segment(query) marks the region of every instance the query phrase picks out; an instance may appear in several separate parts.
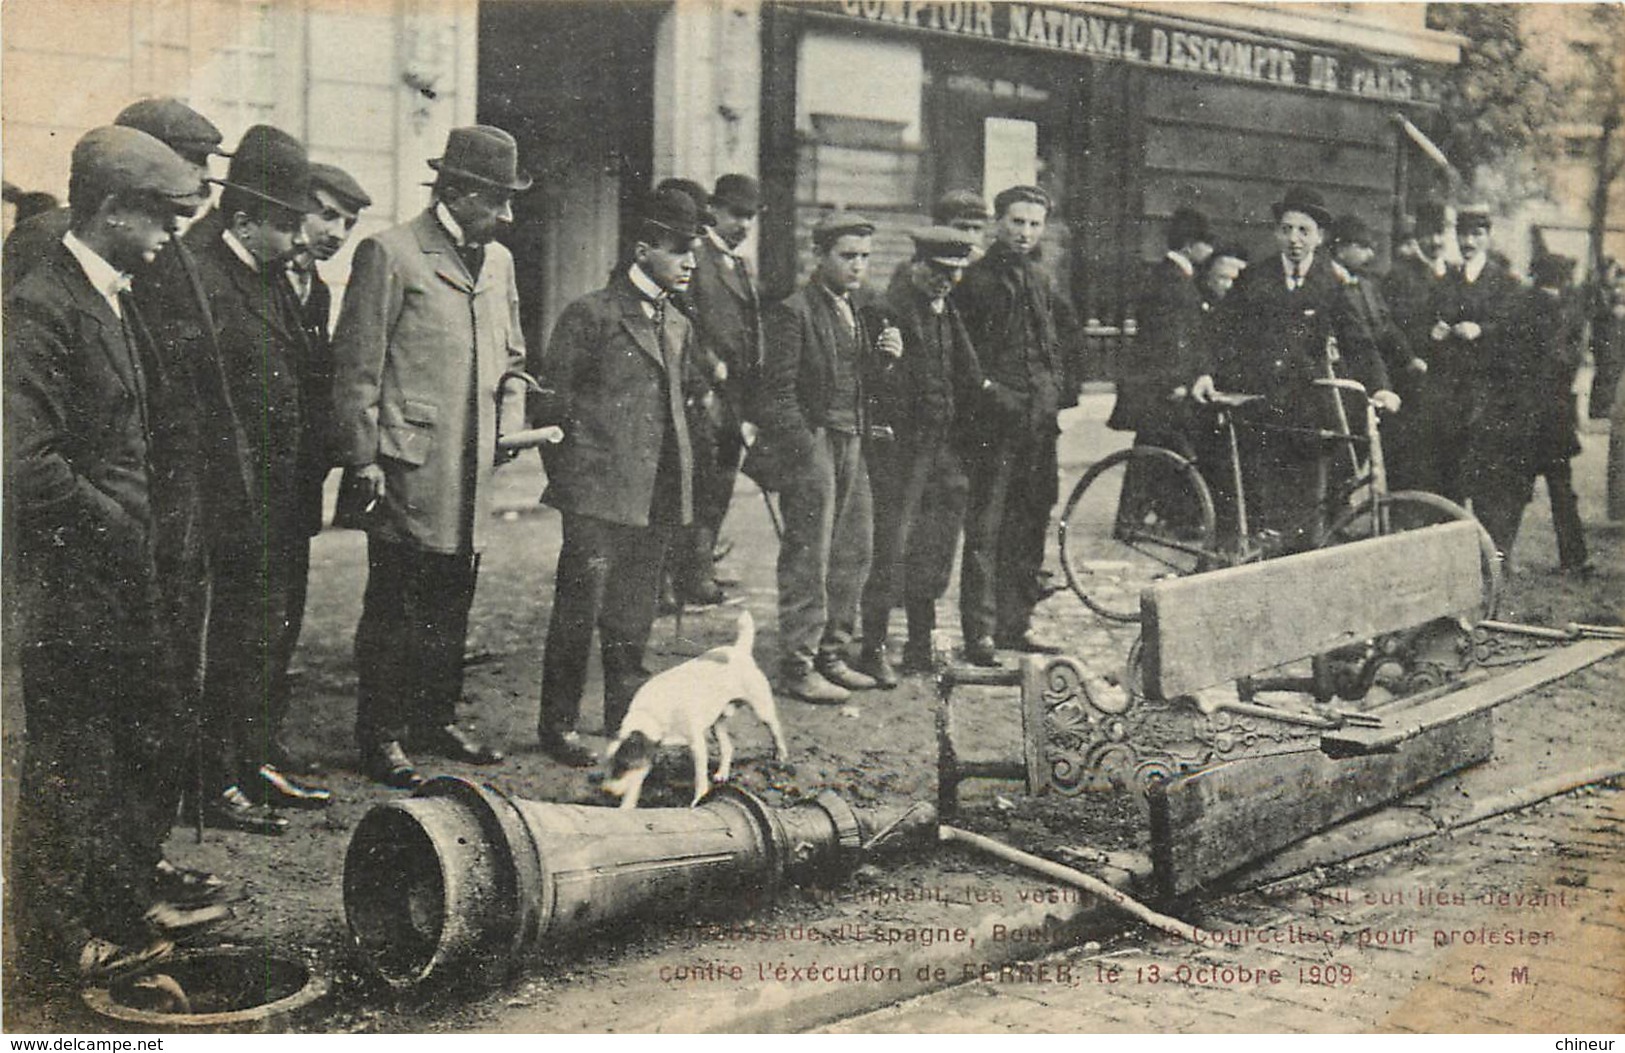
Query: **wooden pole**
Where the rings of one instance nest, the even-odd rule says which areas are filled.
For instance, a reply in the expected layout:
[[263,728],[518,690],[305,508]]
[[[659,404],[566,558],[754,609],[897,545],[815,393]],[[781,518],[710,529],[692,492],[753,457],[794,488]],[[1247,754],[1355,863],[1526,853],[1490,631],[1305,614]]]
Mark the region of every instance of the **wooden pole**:
[[1157,912],[1103,881],[1079,870],[1027,853],[985,836],[946,825],[938,825],[938,837],[940,842],[958,842],[1058,881],[1083,889],[1142,921],[1164,932],[1194,943],[1200,942],[1195,935],[1195,927],[1177,919]]

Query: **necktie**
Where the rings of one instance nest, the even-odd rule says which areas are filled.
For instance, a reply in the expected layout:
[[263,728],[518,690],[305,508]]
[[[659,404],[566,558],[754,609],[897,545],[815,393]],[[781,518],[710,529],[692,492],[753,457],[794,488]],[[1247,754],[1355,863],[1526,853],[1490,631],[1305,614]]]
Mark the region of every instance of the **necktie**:
[[836,297],[836,305],[839,312],[848,329],[849,335],[854,335],[856,331],[856,319],[849,295],[843,294]]
[[288,274],[295,294],[300,304],[304,305],[308,303],[313,284],[310,272],[300,267],[289,267]]
[[1293,265],[1289,271],[1287,279],[1287,286],[1290,291],[1296,291],[1301,285],[1302,278],[1296,265]]
[[477,281],[479,277],[485,252],[484,245],[472,245],[466,244],[457,247],[457,252],[472,278]]

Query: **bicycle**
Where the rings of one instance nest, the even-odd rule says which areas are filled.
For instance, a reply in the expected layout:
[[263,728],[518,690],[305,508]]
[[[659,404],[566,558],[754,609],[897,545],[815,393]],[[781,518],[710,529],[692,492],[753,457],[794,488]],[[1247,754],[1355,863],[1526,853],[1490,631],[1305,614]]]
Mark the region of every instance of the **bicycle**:
[[[1057,527],[1061,562],[1068,586],[1086,606],[1104,618],[1124,623],[1140,621],[1140,594],[1156,580],[1242,564],[1285,553],[1292,532],[1254,531],[1250,526],[1235,412],[1263,396],[1219,393],[1212,399],[1215,429],[1224,436],[1223,468],[1231,496],[1225,543],[1219,543],[1214,495],[1196,459],[1159,446],[1136,446],[1115,452],[1092,465],[1073,487]],[[1458,504],[1429,491],[1388,491],[1377,411],[1362,383],[1330,377],[1315,379],[1315,385],[1362,400],[1365,414],[1363,435],[1349,430],[1340,397],[1336,397],[1339,428],[1306,430],[1322,442],[1320,474],[1326,495],[1310,523],[1292,524],[1307,533],[1313,545],[1334,544],[1473,517]],[[1486,531],[1479,530],[1484,579],[1484,618],[1493,612],[1499,579],[1498,556]],[[1336,449],[1346,450],[1355,468],[1349,475],[1331,471]],[[1264,429],[1306,431],[1244,421],[1242,426]]]

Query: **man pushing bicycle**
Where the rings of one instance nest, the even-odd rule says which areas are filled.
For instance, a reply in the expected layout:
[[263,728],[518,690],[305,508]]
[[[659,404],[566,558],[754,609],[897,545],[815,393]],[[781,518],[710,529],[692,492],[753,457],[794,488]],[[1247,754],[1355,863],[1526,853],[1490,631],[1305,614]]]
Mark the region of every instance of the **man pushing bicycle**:
[[1313,381],[1333,376],[1361,382],[1378,408],[1397,412],[1400,399],[1390,389],[1386,369],[1368,330],[1354,323],[1329,260],[1316,258],[1330,215],[1318,193],[1295,186],[1272,209],[1279,256],[1250,265],[1215,311],[1204,363],[1209,369],[1191,385],[1193,399],[1208,402],[1217,390],[1264,395],[1242,430],[1241,447],[1248,504],[1255,512],[1254,525],[1286,533],[1284,552],[1314,547],[1320,540],[1304,525],[1321,522],[1330,464],[1353,470],[1334,449],[1328,458],[1323,432],[1348,433],[1349,415],[1336,395]]

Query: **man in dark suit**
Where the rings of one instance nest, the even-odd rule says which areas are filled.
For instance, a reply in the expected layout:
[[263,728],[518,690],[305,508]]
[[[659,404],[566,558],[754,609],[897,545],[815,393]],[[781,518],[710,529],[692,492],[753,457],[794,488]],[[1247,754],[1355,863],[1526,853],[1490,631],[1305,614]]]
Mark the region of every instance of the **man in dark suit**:
[[1447,216],[1443,204],[1430,201],[1418,205],[1414,222],[1416,253],[1398,255],[1383,283],[1383,291],[1408,356],[1404,369],[1389,369],[1396,393],[1402,398],[1404,410],[1385,425],[1384,444],[1390,485],[1393,490],[1421,490],[1443,493],[1445,486],[1440,466],[1450,453],[1440,447],[1437,432],[1443,407],[1435,404],[1434,379],[1427,374],[1433,345],[1429,334],[1435,320],[1434,301],[1436,288],[1446,275]]
[[1509,561],[1536,475],[1544,476],[1551,507],[1561,572],[1583,576],[1595,573],[1589,557],[1569,460],[1581,452],[1574,378],[1583,355],[1581,310],[1572,294],[1573,258],[1546,254],[1532,264],[1533,283],[1513,310],[1513,330],[1494,358],[1483,362],[1481,404],[1473,422],[1471,445],[1473,510]]
[[[974,236],[949,227],[935,226],[910,232],[916,249],[910,264],[895,276],[880,312],[901,332],[903,350],[893,369],[881,371],[874,400],[876,422],[891,430],[891,439],[869,442],[865,449],[872,496],[874,539],[872,566],[862,594],[862,650],[854,667],[887,689],[898,685],[898,673],[889,659],[887,641],[891,611],[900,604],[905,608],[908,635],[903,654],[904,672],[930,672],[933,668],[931,636],[935,626],[935,603],[948,587],[968,487],[955,446],[956,410],[979,392],[981,376],[974,349],[950,295],[971,260]],[[925,525],[920,517],[929,494],[934,522]]]
[[1326,480],[1321,471],[1324,445],[1308,431],[1337,427],[1336,396],[1315,386],[1315,379],[1335,375],[1361,381],[1381,408],[1397,410],[1398,400],[1389,389],[1386,371],[1374,343],[1354,324],[1337,277],[1319,249],[1331,216],[1317,193],[1295,186],[1273,208],[1278,255],[1249,264],[1215,312],[1207,351],[1214,370],[1192,385],[1192,395],[1200,401],[1218,389],[1264,395],[1263,409],[1248,414],[1253,426],[1240,429],[1249,508],[1258,511],[1252,526],[1277,530],[1288,536],[1288,549],[1312,547],[1318,540]]
[[176,699],[169,691],[155,555],[149,411],[150,336],[128,292],[129,273],[149,266],[180,224],[204,199],[196,171],[155,138],[134,129],[110,126],[87,133],[74,148],[70,181],[71,228],[12,289],[5,302],[6,543],[18,577],[26,751],[8,874],[8,905],[30,980],[105,981],[166,957],[174,945],[162,935],[208,920],[155,900],[163,831],[142,820],[141,808],[176,763]]
[[780,640],[780,688],[789,695],[814,703],[845,701],[850,691],[874,688],[875,679],[850,667],[847,653],[858,623],[860,593],[869,572],[873,537],[871,494],[863,450],[872,417],[869,404],[878,372],[890,367],[902,350],[901,336],[894,327],[871,333],[858,300],[868,270],[874,224],[857,214],[838,211],[823,216],[813,229],[814,273],[804,286],[765,313],[766,356],[754,414],[761,431],[747,458],[746,471],[765,489],[779,491],[784,526],[777,566]]
[[1470,454],[1474,423],[1482,413],[1494,363],[1511,354],[1516,334],[1516,310],[1523,299],[1522,285],[1491,252],[1491,220],[1487,206],[1471,205],[1458,209],[1455,228],[1463,263],[1450,269],[1433,288],[1426,350],[1419,352],[1426,358],[1431,440],[1434,446],[1438,493],[1458,503],[1466,502],[1473,488]]
[[994,200],[995,241],[983,258],[972,266],[954,295],[982,365],[984,391],[967,416],[966,470],[970,481],[960,598],[967,659],[979,665],[996,665],[996,647],[1032,653],[1057,653],[1059,648],[1031,634],[1031,613],[1042,597],[1041,574],[1050,511],[1058,497],[1057,418],[1062,402],[1074,398],[1067,356],[1072,341],[1070,308],[1038,265],[1039,248],[1051,205],[1048,194],[1037,186],[1016,186],[1000,192]]
[[[1171,215],[1166,236],[1168,251],[1148,272],[1135,313],[1140,327],[1131,354],[1123,364],[1116,400],[1107,424],[1110,429],[1135,432],[1135,445],[1155,446],[1195,456],[1194,421],[1182,397],[1202,370],[1199,347],[1204,314],[1196,273],[1213,251],[1207,216],[1193,209],[1180,207]],[[1161,480],[1142,471],[1142,464],[1132,461],[1120,495],[1119,522],[1141,523],[1158,509],[1157,490]]]
[[[333,309],[331,290],[316,268],[319,262],[331,260],[344,246],[358,222],[360,212],[373,202],[351,175],[332,164],[310,164],[311,195],[318,208],[304,217],[305,249],[291,260],[286,271],[296,300],[308,354],[298,370],[302,430],[297,483],[298,528],[306,540],[290,544],[288,615],[275,651],[282,661],[291,659],[301,633],[308,589],[310,538],[321,532],[323,489],[328,472],[335,466],[332,397],[334,371],[329,327]],[[279,736],[271,741],[271,762],[284,772],[317,774],[320,765],[291,751]],[[273,724],[280,726],[289,708],[288,679],[283,668],[272,684],[276,692],[270,700]]]
[[554,394],[539,423],[563,425],[564,442],[548,455],[549,486],[543,498],[563,513],[563,537],[544,657],[538,732],[543,750],[563,764],[586,767],[597,759],[580,741],[576,728],[594,629],[598,631],[604,675],[605,734],[615,735],[637,687],[647,675],[642,660],[654,616],[661,565],[673,535],[692,519],[694,466],[684,406],[685,374],[691,386],[698,375],[687,368],[695,347],[690,322],[669,300],[690,287],[700,230],[698,208],[686,194],[670,189],[655,192],[642,211],[631,262],[605,288],[571,303],[560,316],[545,354],[531,356],[532,371]]
[[437,173],[430,207],[410,221],[363,240],[356,250],[350,281],[334,333],[336,450],[368,512],[368,577],[356,639],[358,699],[355,734],[364,773],[393,788],[410,789],[424,782],[404,745],[467,763],[490,765],[504,758],[457,724],[455,711],[463,692],[463,655],[481,553],[488,535],[498,436],[522,428],[523,395],[500,386],[505,372],[522,367],[524,350],[512,256],[493,236],[512,217],[511,198],[532,183],[519,169],[517,143],[502,129],[480,125],[451,129],[443,156],[427,162]]
[[710,433],[706,441],[695,435],[695,520],[673,549],[673,578],[678,600],[691,603],[719,603],[724,596],[714,573],[716,543],[731,500],[745,443],[743,437],[749,393],[760,369],[763,352],[760,302],[748,260],[738,252],[753,231],[761,204],[757,180],[741,173],[720,176],[708,198],[714,222],[705,229],[696,252],[696,268],[686,296],[692,305],[697,349],[704,360],[722,365],[713,392],[712,414],[700,422]]
[[[304,214],[317,208],[309,189],[309,166],[304,147],[283,131],[261,124],[244,133],[225,178],[216,221],[197,224],[186,236],[208,303],[231,402],[247,442],[248,463],[239,468],[253,483],[246,506],[209,523],[214,586],[204,684],[205,748],[203,819],[213,826],[265,834],[282,833],[287,820],[253,805],[324,808],[332,797],[325,788],[303,785],[277,767],[269,745],[280,736],[288,654],[284,653],[298,551],[307,541],[299,522],[299,470],[305,439],[303,374],[312,354],[284,268],[305,247]],[[224,421],[208,431],[225,431]]]

